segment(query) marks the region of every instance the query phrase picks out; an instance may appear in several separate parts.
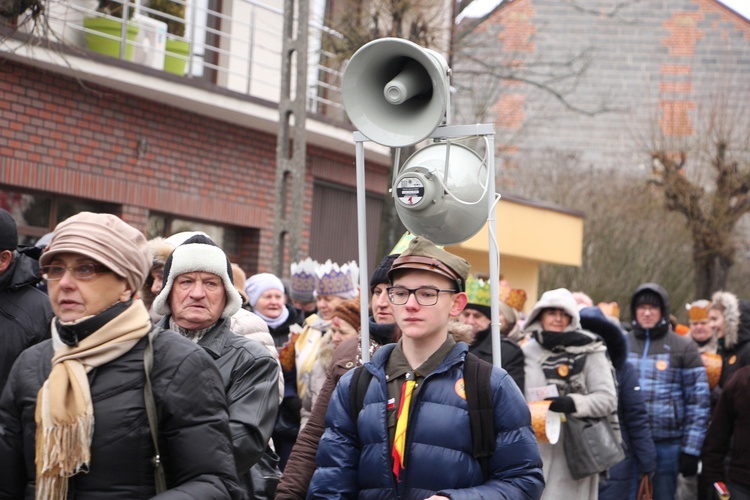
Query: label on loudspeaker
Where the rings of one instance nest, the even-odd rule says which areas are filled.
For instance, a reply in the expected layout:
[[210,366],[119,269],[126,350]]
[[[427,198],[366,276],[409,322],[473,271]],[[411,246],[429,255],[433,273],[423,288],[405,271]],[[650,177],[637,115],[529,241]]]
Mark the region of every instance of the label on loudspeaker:
[[421,202],[425,193],[425,189],[424,185],[420,179],[416,177],[403,177],[398,182],[396,189],[397,199],[403,204],[408,206],[415,205]]

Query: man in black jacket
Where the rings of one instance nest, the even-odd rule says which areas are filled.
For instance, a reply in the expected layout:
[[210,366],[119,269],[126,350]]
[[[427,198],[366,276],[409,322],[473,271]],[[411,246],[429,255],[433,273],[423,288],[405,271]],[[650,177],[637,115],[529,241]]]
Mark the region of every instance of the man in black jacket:
[[[470,277],[467,281],[466,292],[469,301],[459,317],[459,321],[472,327],[475,337],[468,351],[488,362],[493,363],[491,331],[491,314],[490,283],[480,279],[474,279]],[[514,380],[522,392],[524,391],[524,354],[518,344],[501,335],[501,365]]]
[[53,314],[48,297],[34,286],[40,281],[38,261],[17,250],[18,242],[18,234],[15,219],[5,210],[0,208],[0,332],[0,393],[5,384],[14,361],[23,350],[44,340],[49,337],[49,327]]
[[229,408],[230,426],[239,481],[249,494],[253,492],[249,470],[261,457],[271,436],[279,405],[279,364],[267,348],[260,343],[237,334],[230,329],[230,319],[241,307],[243,301],[232,280],[231,264],[222,250],[209,238],[203,235],[195,235],[177,247],[167,259],[164,266],[164,286],[153,302],[154,312],[163,315],[160,326],[176,331],[204,348],[216,362],[223,379]]

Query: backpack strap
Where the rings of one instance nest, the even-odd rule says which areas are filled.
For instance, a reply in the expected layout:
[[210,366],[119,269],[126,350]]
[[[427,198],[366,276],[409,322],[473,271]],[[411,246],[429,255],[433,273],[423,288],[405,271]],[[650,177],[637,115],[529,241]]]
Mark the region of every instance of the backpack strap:
[[158,327],[153,327],[148,334],[148,343],[144,352],[144,363],[145,379],[144,394],[145,406],[151,434],[155,450],[155,454],[151,461],[154,468],[154,475],[156,494],[166,491],[166,483],[164,467],[160,455],[158,440],[158,420],[155,401],[150,376],[151,371],[153,367],[153,339],[163,330]]
[[473,457],[480,462],[485,480],[489,477],[489,461],[495,450],[494,415],[494,408],[492,394],[491,379],[492,365],[467,352],[464,365],[464,381],[467,405],[468,405],[473,447]]
[[350,415],[356,425],[358,418],[358,416],[364,405],[364,399],[371,380],[373,376],[364,366],[360,365],[354,369],[350,387],[350,394],[349,405]]

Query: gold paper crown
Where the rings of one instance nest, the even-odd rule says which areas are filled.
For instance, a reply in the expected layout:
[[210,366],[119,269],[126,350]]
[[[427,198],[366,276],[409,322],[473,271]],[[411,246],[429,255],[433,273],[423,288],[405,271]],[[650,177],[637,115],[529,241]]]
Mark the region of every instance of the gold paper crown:
[[597,303],[597,305],[603,313],[607,316],[619,319],[620,312],[618,302],[612,302],[608,303],[604,302]]
[[325,295],[352,295],[357,289],[357,282],[359,277],[357,264],[353,260],[340,267],[336,263],[332,263],[331,260],[327,260],[325,264],[319,266],[315,273],[315,289],[318,296]]
[[521,311],[523,308],[527,298],[527,295],[525,291],[521,289],[511,289],[505,302],[510,306],[517,310],[517,311]]
[[696,322],[700,321],[704,321],[708,319],[708,314],[711,304],[709,300],[701,299],[685,305],[688,312],[688,316],[690,321]]
[[312,295],[315,289],[315,271],[318,266],[317,262],[308,257],[298,263],[291,263],[291,294],[297,296],[309,296],[309,299],[312,300]]
[[469,275],[466,282],[466,292],[468,299],[468,303],[490,307],[491,305],[491,298],[490,283],[486,282],[482,279],[476,279]]

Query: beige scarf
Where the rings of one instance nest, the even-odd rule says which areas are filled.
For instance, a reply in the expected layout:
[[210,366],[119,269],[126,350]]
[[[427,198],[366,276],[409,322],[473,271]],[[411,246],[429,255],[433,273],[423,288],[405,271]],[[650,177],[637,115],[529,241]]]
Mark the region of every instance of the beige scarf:
[[[97,366],[101,366],[125,354],[151,330],[151,322],[147,311],[141,300],[134,300],[132,305],[101,328],[84,339],[75,348],[56,342],[51,372],[38,394],[35,418],[37,426],[36,435],[36,500],[64,500],[67,496],[68,478],[80,472],[87,472],[91,458],[90,447],[94,424],[93,407],[87,373]],[[54,319],[51,327],[53,338],[57,337]]]

